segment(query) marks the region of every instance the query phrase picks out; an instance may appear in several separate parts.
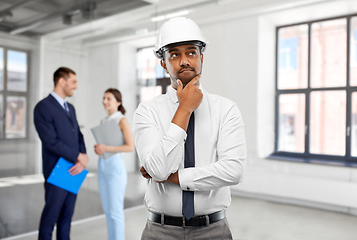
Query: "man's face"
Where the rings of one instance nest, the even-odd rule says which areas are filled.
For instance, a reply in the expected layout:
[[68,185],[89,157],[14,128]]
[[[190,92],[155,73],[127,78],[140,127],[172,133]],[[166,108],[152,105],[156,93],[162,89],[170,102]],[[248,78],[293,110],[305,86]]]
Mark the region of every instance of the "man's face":
[[164,53],[164,60],[161,60],[161,65],[170,76],[172,85],[175,88],[177,88],[177,79],[181,80],[181,81],[185,87],[193,78],[199,74],[201,74],[203,61],[203,54],[201,54],[198,46],[194,45],[182,45],[171,48]]
[[67,79],[62,78],[61,81],[63,81],[62,83],[63,91],[67,97],[69,97],[73,95],[73,92],[76,88],[77,90],[77,82],[76,75],[70,73]]

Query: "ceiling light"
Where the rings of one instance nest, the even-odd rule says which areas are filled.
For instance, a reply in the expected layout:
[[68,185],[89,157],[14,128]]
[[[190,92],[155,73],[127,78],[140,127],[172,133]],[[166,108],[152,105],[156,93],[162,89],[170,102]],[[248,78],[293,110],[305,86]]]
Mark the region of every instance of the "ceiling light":
[[161,21],[167,18],[163,15],[161,16],[159,16],[151,18],[151,21],[154,22]]
[[180,16],[188,15],[189,13],[189,11],[188,10],[184,10],[179,12],[168,14],[165,16],[167,19]]

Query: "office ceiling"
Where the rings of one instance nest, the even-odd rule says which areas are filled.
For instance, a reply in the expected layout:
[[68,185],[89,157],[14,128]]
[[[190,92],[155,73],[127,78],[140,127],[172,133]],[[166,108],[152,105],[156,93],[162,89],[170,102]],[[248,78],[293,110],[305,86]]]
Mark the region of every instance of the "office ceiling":
[[87,22],[104,18],[109,16],[128,11],[150,5],[156,2],[155,0],[0,0],[0,31],[9,33],[13,35],[18,35],[18,34],[30,36],[42,35],[82,24]]
[[[163,22],[174,14],[185,12],[187,17],[191,18],[201,25],[209,23],[220,22],[230,19],[271,12],[327,2],[337,2],[341,0],[0,0],[0,32],[5,32],[14,35],[20,35],[32,37],[40,37],[44,42],[52,44],[59,44],[71,47],[89,47],[123,41],[133,41],[140,38],[144,41],[149,37],[155,36],[157,30]],[[165,17],[157,21],[152,20],[158,17]]]

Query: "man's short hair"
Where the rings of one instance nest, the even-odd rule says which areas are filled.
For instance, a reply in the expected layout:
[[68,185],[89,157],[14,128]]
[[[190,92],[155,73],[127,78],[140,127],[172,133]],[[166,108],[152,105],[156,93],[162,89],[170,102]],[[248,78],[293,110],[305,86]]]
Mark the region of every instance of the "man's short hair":
[[69,76],[69,74],[73,74],[76,75],[76,73],[72,70],[68,68],[64,67],[61,67],[57,69],[54,73],[54,86],[56,86],[60,78],[62,78],[67,79]]

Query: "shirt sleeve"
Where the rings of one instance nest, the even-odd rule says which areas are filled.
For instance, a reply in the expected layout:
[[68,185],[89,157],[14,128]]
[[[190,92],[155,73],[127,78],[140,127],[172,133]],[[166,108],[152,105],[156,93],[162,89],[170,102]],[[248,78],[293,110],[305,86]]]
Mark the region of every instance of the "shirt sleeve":
[[180,185],[183,190],[192,191],[206,191],[237,184],[241,181],[246,163],[246,144],[243,119],[237,106],[233,105],[229,110],[222,118],[217,144],[217,161],[202,167],[179,169],[179,175]]
[[134,114],[133,123],[133,130],[134,140],[137,152],[142,165],[153,179],[160,181],[166,180],[170,174],[176,172],[183,158],[184,144],[187,135],[183,129],[173,123],[169,123],[167,129],[160,129],[159,123],[155,122],[155,118],[147,107],[140,105]]

